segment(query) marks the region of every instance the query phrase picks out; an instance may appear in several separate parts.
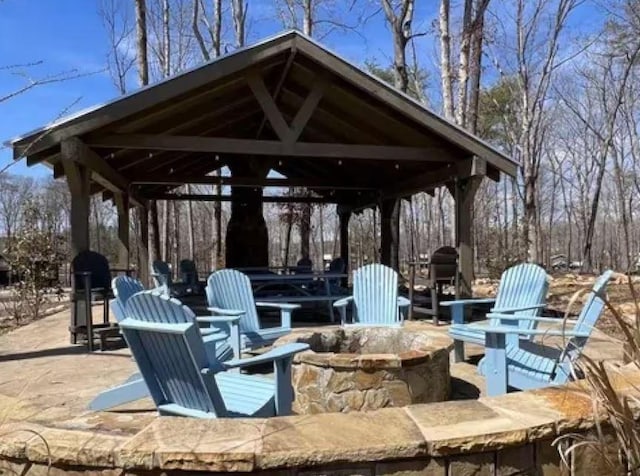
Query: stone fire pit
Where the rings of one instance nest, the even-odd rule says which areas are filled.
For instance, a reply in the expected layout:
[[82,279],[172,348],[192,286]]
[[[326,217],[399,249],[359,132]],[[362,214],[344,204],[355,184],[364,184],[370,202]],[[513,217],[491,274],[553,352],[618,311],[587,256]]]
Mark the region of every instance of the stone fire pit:
[[446,337],[406,326],[397,328],[381,327],[358,327],[313,329],[298,331],[277,340],[276,345],[292,342],[308,343],[312,349],[295,356],[292,371],[292,380],[295,393],[294,412],[301,414],[359,411],[448,400],[450,391],[449,354],[453,342]]

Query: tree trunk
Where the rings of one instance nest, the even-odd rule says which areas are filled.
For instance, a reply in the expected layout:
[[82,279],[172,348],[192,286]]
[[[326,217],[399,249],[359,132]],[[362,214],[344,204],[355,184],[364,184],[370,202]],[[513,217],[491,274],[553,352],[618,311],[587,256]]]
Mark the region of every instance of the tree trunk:
[[440,48],[441,52],[440,63],[442,90],[443,108],[444,114],[447,119],[453,119],[454,114],[452,76],[451,59],[450,17],[450,0],[441,0],[439,14],[439,30]]
[[302,212],[300,224],[300,252],[301,258],[309,258],[310,254],[311,219],[312,211],[310,204],[305,204],[302,208]]
[[409,80],[406,59],[406,47],[407,43],[411,37],[411,23],[413,18],[414,6],[414,0],[401,0],[397,5],[393,5],[391,0],[381,0],[387,21],[391,29],[393,37],[394,57],[394,84],[396,88],[405,93],[407,92]]
[[283,260],[283,266],[289,266],[290,249],[292,229],[293,228],[292,211],[287,216],[286,227],[285,242],[285,246]]
[[169,204],[167,200],[162,203],[162,230],[161,235],[163,240],[162,247],[162,259],[165,261],[169,260],[170,255],[169,224]]
[[244,47],[246,38],[245,37],[246,11],[247,5],[243,3],[245,0],[231,0],[232,13],[236,47],[239,48]]
[[[187,220],[188,234],[189,252],[188,257],[193,260],[195,257],[195,235],[193,215],[193,203],[190,199],[187,203]],[[186,185],[186,194],[192,194],[191,185]]]
[[135,0],[136,12],[136,45],[138,69],[139,81],[141,86],[148,85],[149,82],[148,75],[147,36],[146,15],[146,4],[145,0]]
[[303,33],[311,38],[313,35],[313,0],[304,0],[303,13]]
[[[141,86],[145,86],[149,84],[148,48],[147,33],[146,10],[146,4],[145,0],[135,0],[136,12],[136,52],[138,67],[139,82]],[[158,213],[157,204],[153,199],[149,203],[149,211],[151,224],[149,249],[150,261],[160,259],[161,253],[159,236]]]

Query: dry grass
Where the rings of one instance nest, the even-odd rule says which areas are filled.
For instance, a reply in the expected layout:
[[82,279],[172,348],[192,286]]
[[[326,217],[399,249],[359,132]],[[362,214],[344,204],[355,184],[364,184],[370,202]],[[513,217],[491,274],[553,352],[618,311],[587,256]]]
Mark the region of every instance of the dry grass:
[[[613,474],[620,474],[621,468],[626,468],[625,474],[632,476],[640,476],[640,430],[637,420],[640,401],[634,397],[622,395],[614,389],[613,380],[616,370],[602,362],[594,360],[583,354],[576,368],[585,376],[589,394],[593,403],[594,416],[596,423],[596,431],[588,435],[573,434],[560,437],[556,442],[563,460],[567,464],[573,454],[582,447],[588,447],[597,453],[605,464],[611,468]],[[617,335],[625,342],[626,358],[640,370],[640,305],[633,282],[630,278],[624,286],[628,287],[626,293],[616,292],[610,293],[606,302],[607,314],[612,321],[609,326],[615,325]],[[619,306],[612,304],[619,295],[629,296],[633,306],[633,316],[630,316],[628,306],[623,312]],[[612,451],[612,443],[616,451]]]

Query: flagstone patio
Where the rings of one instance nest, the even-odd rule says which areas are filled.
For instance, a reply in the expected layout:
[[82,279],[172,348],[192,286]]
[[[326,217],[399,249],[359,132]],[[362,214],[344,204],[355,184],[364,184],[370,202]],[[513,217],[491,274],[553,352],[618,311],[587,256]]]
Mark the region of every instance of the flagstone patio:
[[[137,370],[126,349],[88,354],[83,346],[69,345],[66,326],[70,317],[67,310],[0,336],[0,467],[5,463],[11,469],[36,474],[50,458],[56,469],[73,470],[92,468],[114,473],[169,470],[256,471],[278,470],[275,474],[302,474],[297,468],[309,467],[326,468],[322,474],[460,474],[456,468],[487,469],[487,474],[503,474],[500,469],[525,465],[559,467],[558,454],[548,444],[560,433],[592,429],[590,400],[575,383],[562,388],[513,393],[500,397],[483,397],[483,380],[470,362],[451,365],[452,398],[459,401],[417,405],[371,412],[335,413],[277,418],[204,421],[176,418],[158,418],[151,400],[146,399],[106,412],[90,412],[86,405],[99,391],[121,382]],[[621,346],[596,331],[586,350],[589,355],[616,363],[622,356]],[[636,371],[626,371],[626,377],[618,382],[623,391],[635,393],[640,376]],[[435,327],[428,323],[408,322],[406,326],[446,333],[447,326]],[[589,463],[589,474],[605,474]],[[471,362],[479,349],[470,348]]]

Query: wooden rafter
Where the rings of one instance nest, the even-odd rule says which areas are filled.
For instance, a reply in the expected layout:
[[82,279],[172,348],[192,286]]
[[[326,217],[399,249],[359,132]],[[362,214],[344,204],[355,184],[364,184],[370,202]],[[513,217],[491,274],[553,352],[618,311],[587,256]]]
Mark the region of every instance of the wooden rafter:
[[407,179],[382,190],[382,198],[394,198],[406,196],[438,187],[452,181],[456,178],[462,179],[477,176],[481,177],[486,175],[486,162],[476,157],[472,157],[452,164],[447,164],[436,170]]
[[[234,198],[230,195],[194,194],[162,193],[149,193],[144,195],[145,199],[156,200],[166,200],[216,202],[231,202]],[[339,199],[331,196],[325,197],[291,196],[263,196],[260,200],[264,203],[337,203]]]
[[[259,103],[266,117],[269,121],[277,135],[283,143],[288,144],[296,143],[301,134],[316,108],[323,95],[326,84],[326,78],[322,75],[317,76],[312,84],[311,88],[302,105],[296,114],[291,124],[288,124],[276,102],[275,97],[271,96],[262,78],[257,72],[253,71],[247,77],[248,83],[255,97]],[[280,84],[276,91],[280,94]]]
[[262,77],[257,72],[253,71],[247,75],[248,83],[255,97],[258,101],[273,129],[282,142],[288,142],[290,133],[290,128],[266,86]]
[[149,134],[120,134],[91,139],[90,147],[121,148],[160,151],[164,150],[190,152],[200,152],[254,155],[266,155],[276,157],[296,157],[375,160],[441,162],[447,162],[451,160],[442,148],[436,147],[415,147],[348,144],[312,143],[297,143],[289,144],[278,141],[192,136],[172,136]]
[[370,187],[353,185],[346,185],[326,180],[321,180],[309,178],[298,179],[294,178],[269,178],[247,177],[218,177],[214,176],[194,177],[183,176],[181,177],[174,177],[163,175],[137,178],[131,180],[132,185],[181,185],[185,184],[202,185],[210,184],[213,185],[223,185],[239,187],[302,187],[318,189],[351,190],[374,190]]
[[[90,172],[94,181],[106,189],[119,193],[129,193],[129,181],[117,171],[110,166],[107,162],[78,138],[73,137],[68,139],[63,140],[61,144],[61,157],[65,160],[76,162],[86,167]],[[142,206],[142,201],[137,198],[134,193],[130,198],[133,203],[138,206]],[[65,167],[64,170],[66,174],[69,169]]]

